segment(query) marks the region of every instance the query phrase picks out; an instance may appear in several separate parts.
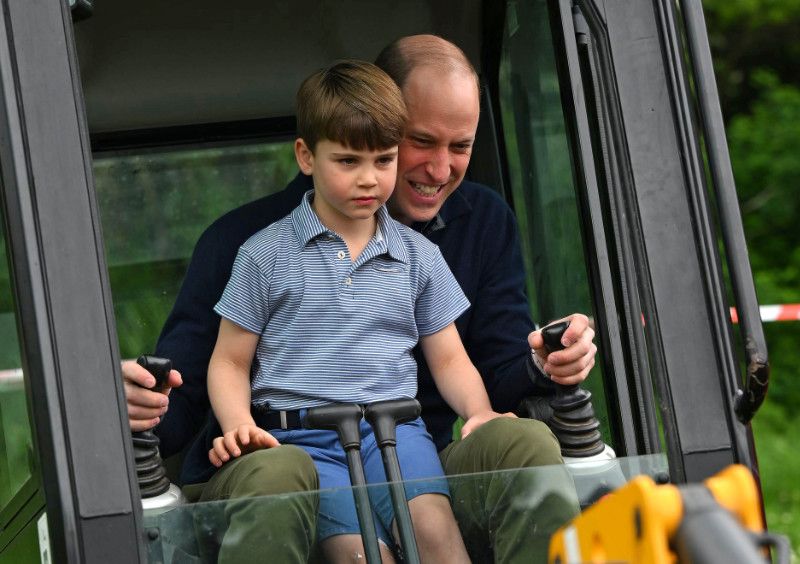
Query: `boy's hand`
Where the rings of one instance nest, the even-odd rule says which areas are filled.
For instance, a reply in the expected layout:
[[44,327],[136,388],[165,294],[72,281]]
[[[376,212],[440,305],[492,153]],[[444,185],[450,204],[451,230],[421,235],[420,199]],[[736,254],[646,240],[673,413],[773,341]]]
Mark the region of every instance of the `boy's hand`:
[[155,377],[147,370],[134,361],[123,361],[121,365],[129,419],[129,424],[132,431],[137,432],[148,430],[158,424],[161,418],[166,412],[169,401],[167,397],[171,389],[182,385],[182,379],[180,373],[172,369],[163,390],[154,390],[148,389],[155,385]]
[[467,437],[471,432],[475,430],[483,424],[493,419],[501,417],[518,418],[515,414],[509,412],[501,414],[493,411],[483,411],[485,412],[480,412],[472,416],[466,421],[461,430],[461,438],[463,439]]
[[534,331],[528,337],[529,344],[538,358],[541,368],[556,384],[567,385],[578,384],[586,378],[594,365],[597,348],[593,342],[594,330],[590,327],[589,320],[584,314],[574,314],[557,321],[570,321],[570,325],[564,333],[561,341],[565,349],[548,353],[540,331]]
[[279,446],[279,442],[268,432],[253,424],[248,423],[240,425],[234,429],[224,433],[222,437],[218,437],[213,440],[213,446],[209,451],[209,460],[215,467],[219,467],[232,458],[257,450]]

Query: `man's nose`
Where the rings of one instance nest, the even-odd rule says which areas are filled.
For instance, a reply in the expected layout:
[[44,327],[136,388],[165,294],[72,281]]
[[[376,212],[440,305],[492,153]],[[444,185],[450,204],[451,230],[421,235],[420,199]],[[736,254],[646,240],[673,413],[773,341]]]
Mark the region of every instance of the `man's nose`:
[[430,157],[426,165],[426,171],[436,183],[443,184],[449,179],[450,173],[450,155],[447,147],[439,147],[431,152]]

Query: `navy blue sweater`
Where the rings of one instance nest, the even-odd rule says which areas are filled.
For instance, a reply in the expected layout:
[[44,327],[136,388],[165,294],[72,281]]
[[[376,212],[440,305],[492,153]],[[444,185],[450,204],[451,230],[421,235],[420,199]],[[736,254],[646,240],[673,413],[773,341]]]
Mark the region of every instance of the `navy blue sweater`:
[[[489,188],[465,180],[445,202],[438,217],[428,224],[412,226],[437,244],[472,306],[455,323],[470,357],[482,376],[494,409],[500,412],[515,410],[521,399],[538,391],[528,375],[529,349],[526,338],[533,327],[524,290],[524,272],[515,217],[503,200]],[[251,202],[228,213],[211,225],[198,240],[178,297],[159,338],[156,354],[170,359],[183,376],[184,385],[172,391],[168,411],[156,429],[164,458],[178,452],[196,438],[185,460],[181,480],[184,484],[208,480],[214,470],[206,458],[211,439],[219,433],[210,409],[206,383],[208,362],[215,344],[220,320],[213,308],[227,283],[238,247],[257,231],[286,215],[299,204],[303,193],[312,187],[311,178],[300,174],[282,192]],[[456,414],[450,409],[436,389],[424,359],[417,348],[416,356],[419,367],[419,399],[423,408],[422,416],[438,448],[442,449],[450,442]]]

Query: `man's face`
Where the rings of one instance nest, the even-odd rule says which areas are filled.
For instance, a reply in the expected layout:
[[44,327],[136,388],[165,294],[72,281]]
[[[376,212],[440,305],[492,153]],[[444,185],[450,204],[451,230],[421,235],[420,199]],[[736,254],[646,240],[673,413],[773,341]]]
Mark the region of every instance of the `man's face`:
[[396,189],[388,205],[394,218],[406,224],[428,221],[436,216],[447,197],[457,188],[463,179],[470,159],[479,117],[479,95],[474,77],[464,72],[444,73],[428,66],[412,70],[402,91],[410,114],[404,139],[399,147]]

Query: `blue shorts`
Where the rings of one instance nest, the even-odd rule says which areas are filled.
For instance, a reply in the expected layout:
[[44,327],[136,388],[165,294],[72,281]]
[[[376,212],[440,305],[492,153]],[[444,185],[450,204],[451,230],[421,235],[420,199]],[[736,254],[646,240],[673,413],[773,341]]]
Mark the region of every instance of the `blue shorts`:
[[[360,534],[360,530],[350,480],[346,456],[335,431],[298,429],[294,430],[273,429],[269,431],[281,444],[292,444],[305,450],[313,459],[319,475],[320,490],[339,488],[320,492],[320,505],[317,531],[319,540],[342,534]],[[397,452],[402,474],[405,484],[406,499],[410,500],[422,494],[435,493],[449,496],[449,491],[436,448],[420,417],[413,421],[399,425],[397,429]],[[380,452],[369,424],[362,419],[360,426],[361,436],[361,453],[366,479],[369,484],[381,484],[387,481]],[[394,515],[389,489],[385,486],[371,486],[368,490],[378,535],[389,547],[395,546],[390,532]]]

